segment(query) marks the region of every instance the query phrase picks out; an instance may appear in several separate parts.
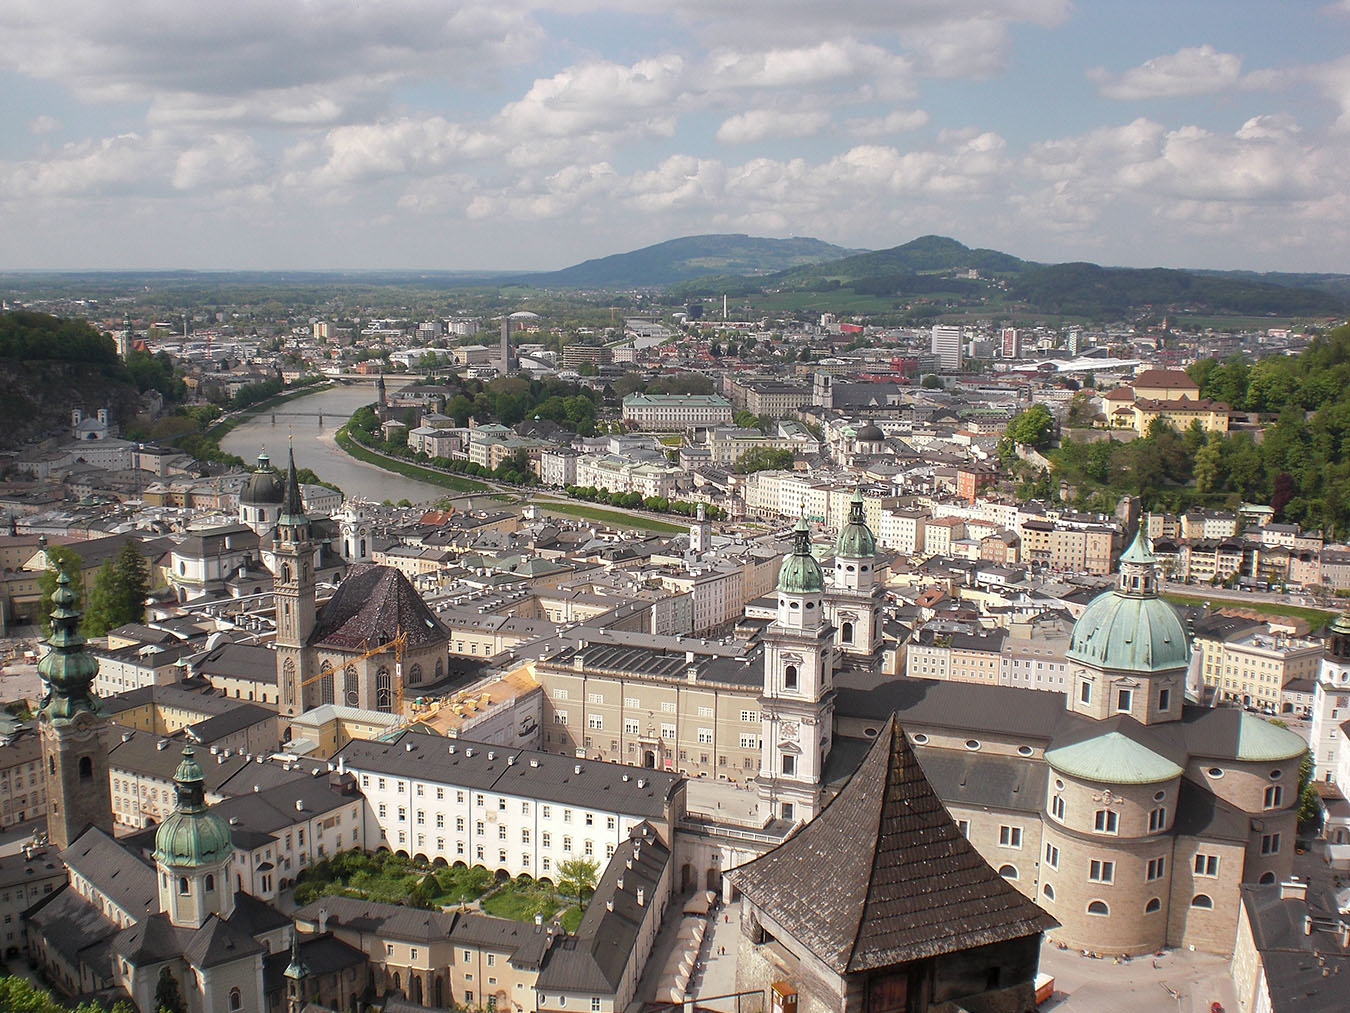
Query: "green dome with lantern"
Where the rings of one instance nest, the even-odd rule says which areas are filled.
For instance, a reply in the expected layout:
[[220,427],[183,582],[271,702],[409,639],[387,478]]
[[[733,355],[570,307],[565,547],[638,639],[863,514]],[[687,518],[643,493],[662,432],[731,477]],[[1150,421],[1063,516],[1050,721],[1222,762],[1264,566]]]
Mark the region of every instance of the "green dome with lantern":
[[793,530],[793,551],[784,558],[778,577],[778,591],[788,593],[817,593],[824,590],[824,578],[820,565],[812,554],[810,530],[805,517],[800,517]]
[[183,758],[174,775],[177,800],[174,812],[163,821],[156,832],[154,858],[157,863],[176,868],[187,868],[216,865],[225,861],[233,851],[232,835],[225,820],[209,811],[204,798],[204,775],[191,747],[183,749]]
[[1075,623],[1066,657],[1099,668],[1147,673],[1168,671],[1188,666],[1191,654],[1190,639],[1178,611],[1158,594],[1156,560],[1141,527],[1132,545],[1121,558],[1117,587],[1094,598]]
[[850,558],[869,558],[876,554],[876,539],[865,521],[864,508],[864,500],[860,489],[855,489],[850,505],[848,520],[840,531],[834,547],[835,555]]
[[100,702],[92,691],[92,683],[98,672],[98,660],[87,652],[85,639],[78,630],[82,612],[76,608],[76,596],[69,577],[63,570],[58,572],[56,589],[52,599],[51,625],[52,631],[46,642],[50,648],[38,663],[38,671],[45,685],[45,692],[39,708],[40,718],[55,722],[67,722],[82,712],[97,716],[103,713]]

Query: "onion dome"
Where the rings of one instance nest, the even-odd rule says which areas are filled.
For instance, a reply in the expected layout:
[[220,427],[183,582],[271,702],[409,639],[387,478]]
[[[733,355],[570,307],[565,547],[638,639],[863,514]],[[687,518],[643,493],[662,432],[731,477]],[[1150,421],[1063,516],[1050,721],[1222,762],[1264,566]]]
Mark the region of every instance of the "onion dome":
[[856,440],[860,442],[880,442],[884,440],[885,436],[882,430],[874,424],[869,423],[858,430],[856,436]]
[[76,596],[67,573],[63,570],[58,572],[51,616],[52,631],[47,640],[50,649],[39,662],[38,671],[46,685],[47,691],[40,708],[40,717],[52,721],[68,721],[79,713],[102,714],[102,706],[90,687],[98,671],[98,661],[86,651],[86,640],[77,630],[83,613],[75,608]]
[[823,591],[824,583],[823,574],[817,561],[812,554],[810,532],[806,519],[801,517],[793,530],[793,551],[784,558],[778,577],[778,591],[790,593],[817,593]]
[[1178,611],[1157,594],[1156,561],[1141,527],[1131,547],[1120,559],[1120,574],[1117,587],[1094,598],[1074,625],[1067,656],[1074,660],[1101,668],[1148,673],[1166,671],[1187,667],[1191,657],[1189,637]]
[[847,521],[841,530],[835,544],[835,555],[850,558],[867,558],[875,555],[877,547],[875,537],[866,523],[864,513],[864,502],[861,490],[855,489],[850,505],[849,515]]
[[271,467],[270,459],[264,449],[257,458],[257,468],[250,476],[240,494],[240,503],[249,506],[269,506],[280,505],[284,498],[284,489],[280,474]]
[[175,811],[163,821],[156,832],[154,858],[158,864],[177,868],[215,865],[224,862],[233,851],[232,835],[225,820],[209,811],[205,802],[204,775],[191,747],[183,749],[183,758],[174,775],[176,798]]

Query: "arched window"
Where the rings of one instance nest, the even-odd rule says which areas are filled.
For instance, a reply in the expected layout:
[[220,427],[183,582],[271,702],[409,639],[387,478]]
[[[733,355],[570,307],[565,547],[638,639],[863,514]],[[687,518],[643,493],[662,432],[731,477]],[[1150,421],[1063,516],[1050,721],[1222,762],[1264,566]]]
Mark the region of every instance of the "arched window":
[[409,670],[409,682],[412,684],[420,684],[422,681],[422,669],[419,663],[414,663]]
[[391,677],[387,667],[382,666],[377,670],[375,685],[375,695],[376,709],[391,714],[393,702]]
[[242,1010],[242,996],[240,988],[234,986],[229,993],[229,1008],[231,1011]]
[[850,621],[845,621],[841,627],[841,639],[847,643],[852,643],[854,638],[854,624]]
[[360,702],[358,676],[355,666],[349,665],[343,671],[343,689],[344,701],[347,706],[358,707]]
[[292,579],[292,570],[289,563],[283,563],[282,568],[282,581],[285,583],[290,583]]
[[1109,915],[1109,910],[1108,906],[1104,901],[1098,900],[1093,900],[1087,906],[1087,913],[1095,915]]
[[1192,908],[1204,909],[1208,910],[1213,908],[1213,902],[1210,896],[1204,893],[1195,895],[1192,899],[1191,904]]
[[434,671],[434,680],[439,683],[444,677],[444,660],[439,658],[436,661]]
[[798,671],[796,665],[787,665],[784,671],[784,684],[786,689],[796,689],[798,685]]
[[178,887],[179,894],[184,895],[189,894],[189,882],[187,877],[180,877]]
[[295,684],[296,668],[294,660],[288,657],[283,662],[282,668],[283,678],[285,684],[282,688],[282,692],[291,694],[293,698],[298,689]]
[[321,666],[321,674],[319,682],[321,704],[335,704],[335,678],[330,661],[325,659]]
[[80,780],[91,780],[93,775],[92,766],[92,759],[88,756],[81,756],[78,762],[78,776]]
[[1146,905],[1144,911],[1146,913],[1154,913],[1159,911],[1161,907],[1160,899],[1156,897],[1149,900]]
[[214,875],[208,873],[205,878],[205,891],[209,893],[215,891],[215,882]]
[[49,756],[49,774],[55,774],[55,767],[54,756]]
[[1276,880],[1275,874],[1269,871],[1261,875],[1259,882],[1261,884],[1273,884]]
[[1043,895],[1049,900],[1053,901],[1055,898],[1055,893],[1053,887],[1048,883],[1043,886]]
[[1009,864],[1005,864],[1000,867],[998,871],[1000,875],[1006,879],[1013,880],[1018,879],[1018,872],[1015,866]]

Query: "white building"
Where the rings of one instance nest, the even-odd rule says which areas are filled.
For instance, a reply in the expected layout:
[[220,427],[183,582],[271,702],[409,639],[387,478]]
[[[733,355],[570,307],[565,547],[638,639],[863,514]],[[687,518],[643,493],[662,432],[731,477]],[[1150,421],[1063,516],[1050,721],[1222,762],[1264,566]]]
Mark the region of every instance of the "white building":
[[960,327],[945,325],[933,325],[931,335],[931,354],[938,357],[941,369],[945,372],[959,372],[962,366],[962,331]]

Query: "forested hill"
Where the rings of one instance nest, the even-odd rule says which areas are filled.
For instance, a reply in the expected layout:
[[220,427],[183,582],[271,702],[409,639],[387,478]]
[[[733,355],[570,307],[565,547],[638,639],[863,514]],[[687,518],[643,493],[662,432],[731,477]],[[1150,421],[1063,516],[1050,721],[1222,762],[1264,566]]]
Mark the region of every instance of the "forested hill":
[[801,265],[841,259],[852,251],[816,239],[804,237],[777,239],[736,235],[703,235],[678,238],[633,251],[590,260],[559,271],[524,276],[512,280],[542,287],[609,288],[660,287],[701,275],[722,274],[734,276],[765,275]]
[[166,359],[134,352],[130,363],[120,362],[112,338],[100,334],[85,321],[26,311],[0,312],[0,381],[8,393],[0,402],[0,423],[11,449],[28,439],[68,428],[71,410],[78,406],[91,413],[99,407],[108,407],[123,424],[135,416],[139,391],[160,386],[172,392],[173,372]]
[[[1187,368],[1204,397],[1223,401],[1236,410],[1254,411],[1273,419],[1256,441],[1249,432],[1207,434],[1194,427],[1179,433],[1162,424],[1134,442],[1064,443],[1049,453],[1055,470],[1024,489],[1026,495],[1053,495],[1060,478],[1070,483],[1075,505],[1110,510],[1126,492],[1141,496],[1145,510],[1184,511],[1192,506],[1233,508],[1243,501],[1272,504],[1278,520],[1297,523],[1341,540],[1350,535],[1350,326],[1342,326],[1319,338],[1297,357],[1272,356],[1250,364],[1237,355],[1225,361],[1203,360]],[[1080,395],[1070,407],[1070,422],[1089,413],[1086,398]]]

